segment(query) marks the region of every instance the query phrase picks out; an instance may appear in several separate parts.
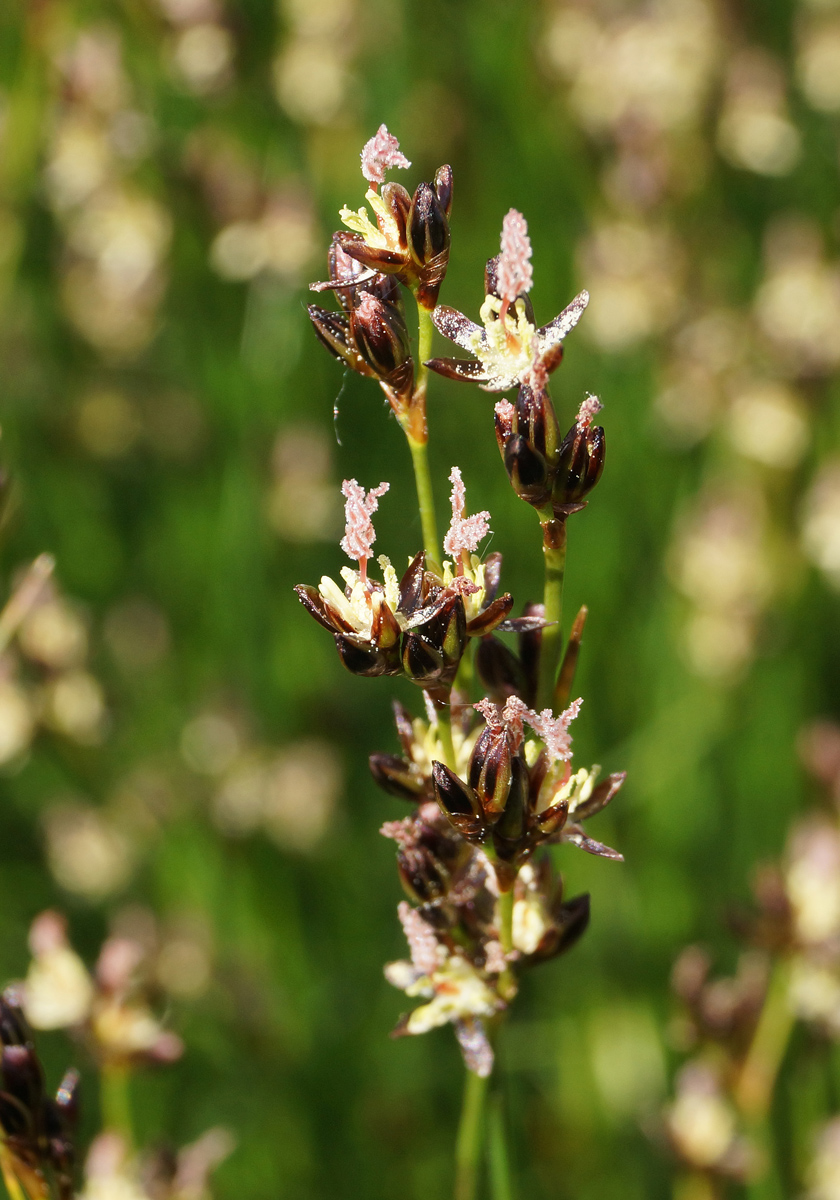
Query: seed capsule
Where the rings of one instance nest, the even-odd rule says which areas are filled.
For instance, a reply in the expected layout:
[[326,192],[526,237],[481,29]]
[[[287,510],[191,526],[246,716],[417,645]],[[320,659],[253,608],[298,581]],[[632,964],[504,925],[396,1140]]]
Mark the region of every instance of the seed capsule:
[[605,432],[603,427],[584,427],[576,423],[566,436],[560,449],[555,485],[553,491],[554,514],[559,517],[571,506],[579,506],[589,492],[595,487],[603,471],[605,456]]

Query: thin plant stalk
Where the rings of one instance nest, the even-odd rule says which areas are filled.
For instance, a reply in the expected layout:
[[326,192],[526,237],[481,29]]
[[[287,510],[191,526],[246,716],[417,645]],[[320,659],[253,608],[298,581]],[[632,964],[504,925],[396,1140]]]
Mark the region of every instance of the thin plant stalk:
[[503,1098],[498,1089],[491,1098],[487,1114],[488,1134],[488,1160],[491,1196],[493,1200],[513,1200],[513,1187],[504,1116]]
[[791,968],[788,959],[780,959],[775,965],[757,1027],[734,1090],[735,1099],[744,1117],[751,1136],[766,1164],[765,1170],[749,1184],[748,1193],[752,1200],[783,1200],[784,1191],[772,1149],[773,1142],[770,1118],[776,1082],[796,1019],[788,1000]]
[[544,595],[543,599],[545,620],[551,624],[542,630],[539,679],[537,698],[537,709],[552,708],[555,688],[562,650],[562,634],[561,625],[566,556],[566,531],[565,522],[552,519],[542,522],[545,570]]
[[428,461],[428,435],[426,417],[426,396],[429,372],[423,364],[430,358],[434,328],[430,313],[418,303],[418,359],[412,401],[403,426],[411,453],[416,485],[424,545],[428,564],[433,569],[439,567],[441,560],[431,478]]
[[454,1200],[476,1200],[481,1163],[486,1101],[490,1080],[467,1069],[461,1115],[456,1146],[456,1166]]
[[440,565],[440,555],[437,526],[431,479],[428,462],[427,441],[417,441],[411,433],[405,431],[412,458],[421,522],[423,540],[428,565],[432,570]]
[[106,1130],[119,1133],[130,1148],[134,1141],[130,1097],[130,1070],[125,1064],[106,1064],[102,1068],[100,1082],[100,1096],[103,1126]]

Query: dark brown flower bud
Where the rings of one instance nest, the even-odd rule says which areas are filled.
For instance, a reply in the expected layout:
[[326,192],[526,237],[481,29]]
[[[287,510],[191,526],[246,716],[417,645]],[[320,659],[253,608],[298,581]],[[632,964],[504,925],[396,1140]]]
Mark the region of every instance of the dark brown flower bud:
[[[450,243],[449,223],[444,204],[439,200],[436,190],[429,183],[422,183],[415,192],[412,201],[408,228],[409,252],[417,273],[417,284],[416,297],[421,306],[430,311],[435,306],[448,263]],[[443,182],[443,194],[446,199],[446,186]]]
[[456,594],[448,596],[434,608],[429,618],[415,625],[402,636],[402,663],[405,674],[414,682],[426,689],[432,688],[449,687],[453,681],[467,642],[465,610],[462,597]]
[[480,841],[484,833],[485,825],[478,800],[473,790],[445,765],[435,761],[432,765],[433,781],[435,797],[441,810],[456,830],[467,840]]
[[29,1039],[29,1032],[22,1011],[21,996],[18,987],[9,987],[0,996],[0,1045],[24,1045]]
[[553,910],[554,923],[540,943],[535,953],[530,957],[531,961],[543,961],[557,956],[571,949],[588,927],[590,915],[590,894],[582,894],[564,903],[558,903]]
[[449,882],[448,873],[429,848],[419,843],[400,850],[397,856],[397,864],[401,882],[409,898],[417,903],[428,904],[443,897],[448,890]]
[[514,653],[496,637],[488,636],[480,640],[477,650],[475,664],[477,672],[486,694],[496,703],[503,704],[511,695],[521,695],[526,686],[525,674],[521,663]]
[[348,636],[335,635],[335,640],[339,655],[343,664],[352,674],[364,677],[376,677],[400,674],[399,647],[395,645],[388,649],[379,649],[366,641]]
[[389,182],[383,185],[380,195],[382,200],[387,206],[397,229],[400,247],[408,250],[408,228],[412,199],[411,195],[401,184]]
[[546,390],[534,390],[527,384],[522,384],[519,390],[515,406],[515,431],[526,440],[531,448],[539,452],[546,460],[550,469],[555,465],[560,443],[560,430],[553,404]]
[[525,831],[526,811],[529,789],[528,771],[525,762],[518,754],[511,761],[510,781],[504,810],[493,829],[494,843],[498,852],[503,857],[508,857],[508,850],[514,852],[519,849],[518,844]]
[[433,185],[436,195],[442,209],[447,219],[450,219],[453,193],[453,173],[450,165],[442,165],[435,174]]
[[566,436],[560,449],[559,459],[553,493],[554,514],[559,517],[569,510],[574,511],[598,482],[602,473],[605,459],[605,433],[602,427],[584,427],[576,423]]
[[2,1081],[2,1091],[0,1095],[0,1123],[7,1134],[19,1134],[26,1130],[32,1119],[31,1114],[38,1112],[42,1104],[44,1081],[40,1064],[33,1046],[12,1045],[4,1047],[0,1059],[0,1077]]
[[369,758],[369,767],[374,780],[383,790],[389,794],[416,804],[426,791],[426,782],[418,770],[407,760],[401,757],[387,754],[372,754]]
[[429,183],[421,183],[415,192],[412,200],[409,219],[409,248],[412,258],[419,268],[423,268],[437,261],[442,254],[448,252],[450,237],[449,225],[445,210],[438,198],[435,189]]
[[530,445],[521,435],[515,434],[505,443],[504,454],[504,462],[514,491],[524,500],[535,507],[542,508],[550,497],[550,473],[544,456]]
[[307,311],[318,338],[331,354],[360,375],[370,378],[377,378],[377,373],[360,354],[352,337],[348,318],[341,313],[332,312],[315,305],[309,305]]
[[410,359],[410,344],[408,332],[403,314],[396,306],[384,303],[370,293],[363,293],[357,306],[351,313],[349,323],[350,335],[359,352],[379,378],[386,378]]
[[504,810],[511,786],[513,754],[506,728],[493,728],[488,725],[477,740],[471,756],[468,777],[470,786],[476,794],[485,816],[489,822],[497,821]]

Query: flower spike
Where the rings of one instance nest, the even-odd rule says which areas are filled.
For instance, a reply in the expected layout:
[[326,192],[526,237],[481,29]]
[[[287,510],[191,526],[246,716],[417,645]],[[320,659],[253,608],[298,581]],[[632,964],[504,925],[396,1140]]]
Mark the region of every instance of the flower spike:
[[410,167],[411,163],[400,151],[398,139],[389,132],[383,123],[375,135],[367,141],[361,153],[361,167],[363,176],[374,186],[383,183],[388,169],[394,167],[405,169]]
[[348,557],[358,561],[360,574],[364,581],[366,575],[367,563],[371,556],[372,546],[376,536],[371,517],[378,508],[378,499],[388,492],[391,484],[384,482],[366,494],[363,488],[354,479],[343,481],[342,492],[346,499],[345,508],[346,525],[344,538],[340,541],[340,547]]

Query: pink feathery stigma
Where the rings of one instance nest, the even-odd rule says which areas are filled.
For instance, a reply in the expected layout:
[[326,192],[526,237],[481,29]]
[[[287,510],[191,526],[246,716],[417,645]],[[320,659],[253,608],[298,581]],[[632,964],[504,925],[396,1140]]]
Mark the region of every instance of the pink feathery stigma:
[[403,901],[398,905],[398,913],[409,947],[412,964],[425,975],[431,975],[439,966],[438,943],[430,927],[417,910],[412,908],[407,902]]
[[548,707],[539,713],[532,713],[527,719],[533,730],[544,743],[550,762],[566,761],[572,757],[571,737],[567,729],[572,721],[578,714],[583,700],[577,699],[556,718]]
[[530,262],[532,251],[525,218],[516,209],[511,209],[504,218],[501,239],[501,254],[499,259],[497,276],[500,295],[506,306],[512,304],[519,295],[530,290],[533,282],[532,266]]
[[584,429],[588,429],[597,413],[603,408],[602,402],[595,396],[590,395],[582,402],[576,418],[577,425]]
[[398,139],[389,133],[386,126],[382,124],[375,135],[366,143],[361,153],[361,168],[364,177],[374,185],[384,182],[386,172],[390,167],[409,168],[411,164],[400,151]]
[[523,723],[529,720],[532,712],[518,696],[512,696],[507,699],[502,712],[502,717],[505,724],[512,749],[516,752],[521,745],[524,734]]
[[[450,555],[455,559],[463,552],[474,552],[480,543],[490,532],[488,522],[491,515],[487,510],[465,518],[465,488],[459,468],[453,466],[449,479],[453,486],[450,496],[452,511],[452,520],[443,544],[445,553]],[[463,568],[459,563],[459,575]]]
[[488,728],[493,731],[501,731],[504,727],[504,723],[500,707],[488,698],[486,698],[474,704],[474,709],[484,717]]
[[371,555],[371,549],[376,536],[371,517],[378,508],[378,499],[388,492],[390,485],[384,482],[366,494],[363,488],[354,480],[344,480],[341,490],[346,499],[345,508],[346,525],[344,538],[340,541],[340,547],[348,557],[359,561],[361,579],[366,579],[366,565]]

